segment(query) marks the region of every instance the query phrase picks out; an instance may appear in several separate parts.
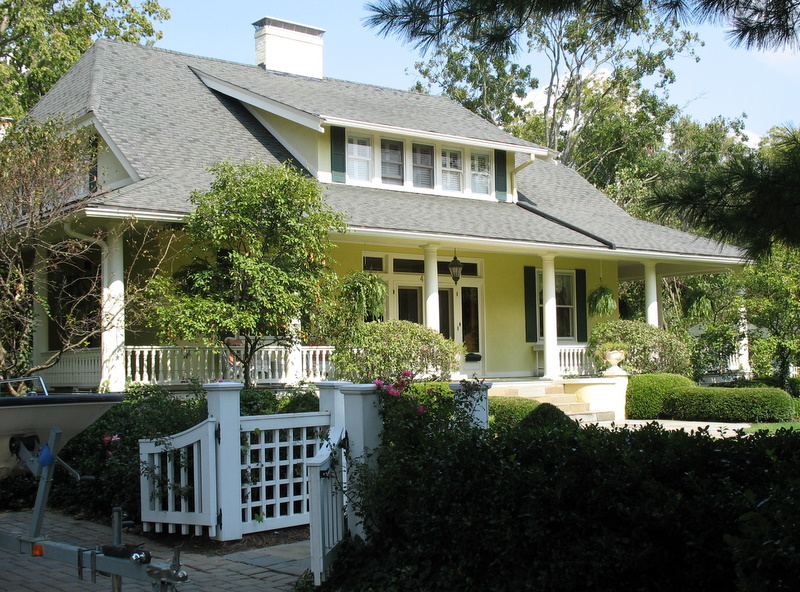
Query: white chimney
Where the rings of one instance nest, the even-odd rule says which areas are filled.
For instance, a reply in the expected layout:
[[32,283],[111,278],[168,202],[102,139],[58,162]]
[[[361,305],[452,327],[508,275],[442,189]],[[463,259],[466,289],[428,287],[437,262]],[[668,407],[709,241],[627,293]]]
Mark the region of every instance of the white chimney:
[[270,70],[318,78],[323,78],[323,36],[325,30],[310,26],[270,17],[265,17],[252,24],[255,28],[256,54],[256,64]]

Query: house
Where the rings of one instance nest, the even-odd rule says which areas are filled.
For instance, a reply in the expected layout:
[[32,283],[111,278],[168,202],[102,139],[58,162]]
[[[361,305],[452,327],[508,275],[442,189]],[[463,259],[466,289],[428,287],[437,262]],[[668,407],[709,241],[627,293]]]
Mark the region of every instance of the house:
[[[244,65],[116,41],[98,40],[32,111],[37,118],[60,114],[96,128],[100,147],[98,169],[104,192],[83,209],[70,231],[79,234],[100,226],[109,233],[103,262],[106,294],[103,300],[105,322],[101,347],[69,355],[48,373],[50,382],[121,389],[127,379],[167,382],[217,376],[220,361],[202,362],[208,354],[200,346],[163,344],[125,324],[123,275],[132,239],[119,230],[121,220],[178,224],[190,210],[189,192],[207,187],[211,177],[204,167],[222,160],[241,161],[255,159],[276,164],[292,159],[318,180],[331,207],[345,213],[350,232],[335,237],[340,271],[367,269],[381,275],[389,285],[388,317],[424,323],[465,344],[469,353],[461,366],[464,374],[494,377],[558,376],[583,370],[585,344],[595,321],[587,315],[586,295],[603,283],[615,289],[620,280],[645,279],[648,323],[658,324],[658,282],[660,277],[724,271],[742,265],[739,249],[632,218],[576,173],[560,164],[551,150],[511,136],[448,99],[326,78],[322,71],[323,30],[267,17],[255,23],[256,65]],[[262,364],[261,380],[273,380],[293,362],[280,352]],[[46,324],[42,324],[34,345],[38,356],[50,346]],[[295,363],[322,365],[325,353],[317,351]],[[451,277],[448,266],[456,257],[463,266],[457,285]]]

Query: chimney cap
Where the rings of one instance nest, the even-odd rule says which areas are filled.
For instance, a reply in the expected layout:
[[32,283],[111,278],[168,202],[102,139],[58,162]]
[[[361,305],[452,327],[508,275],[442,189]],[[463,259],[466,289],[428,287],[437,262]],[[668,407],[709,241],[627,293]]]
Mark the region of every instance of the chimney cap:
[[266,16],[253,23],[253,26],[257,29],[267,27],[271,27],[283,29],[317,37],[322,37],[326,31],[320,28],[307,25],[273,17]]

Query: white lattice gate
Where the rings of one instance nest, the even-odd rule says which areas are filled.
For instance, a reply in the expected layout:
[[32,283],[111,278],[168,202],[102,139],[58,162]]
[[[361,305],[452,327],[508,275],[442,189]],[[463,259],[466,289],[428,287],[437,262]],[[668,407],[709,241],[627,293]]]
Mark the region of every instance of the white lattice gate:
[[186,431],[166,438],[140,441],[140,459],[142,463],[141,494],[141,511],[144,530],[149,530],[200,534],[205,529],[209,535],[220,540],[236,540],[249,533],[300,525],[309,524],[309,490],[306,463],[317,455],[330,425],[330,413],[324,412],[239,417],[239,388],[225,388],[229,383],[206,385],[209,395],[209,419]]

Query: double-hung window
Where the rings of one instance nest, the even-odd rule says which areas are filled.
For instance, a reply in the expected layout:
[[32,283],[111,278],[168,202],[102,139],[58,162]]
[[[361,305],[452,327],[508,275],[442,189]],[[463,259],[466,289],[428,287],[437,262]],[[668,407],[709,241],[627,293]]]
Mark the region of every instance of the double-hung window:
[[414,187],[428,188],[431,189],[434,187],[434,147],[430,145],[416,144],[412,144],[412,150],[413,172],[413,183]]
[[381,139],[381,178],[383,183],[394,185],[404,185],[404,174],[403,141]]
[[[556,321],[558,338],[571,339],[576,339],[576,316],[575,273],[570,271],[561,272],[557,271],[555,275],[556,290]],[[542,273],[538,271],[537,284],[539,288],[539,337],[543,338],[544,321],[543,316],[543,286]]]
[[490,174],[491,168],[489,155],[481,153],[471,153],[471,191],[475,194],[488,194],[490,189]]
[[347,174],[350,180],[363,181],[371,181],[371,166],[372,152],[371,139],[367,137],[362,137],[352,136],[348,138],[347,157]]
[[459,192],[462,191],[462,183],[463,173],[462,154],[460,150],[442,149],[442,190]]

